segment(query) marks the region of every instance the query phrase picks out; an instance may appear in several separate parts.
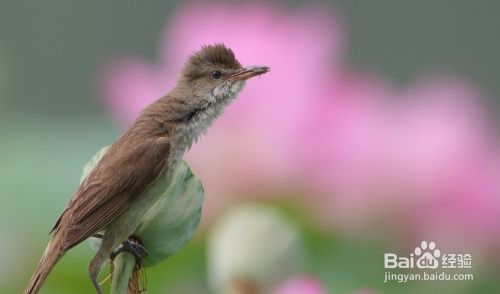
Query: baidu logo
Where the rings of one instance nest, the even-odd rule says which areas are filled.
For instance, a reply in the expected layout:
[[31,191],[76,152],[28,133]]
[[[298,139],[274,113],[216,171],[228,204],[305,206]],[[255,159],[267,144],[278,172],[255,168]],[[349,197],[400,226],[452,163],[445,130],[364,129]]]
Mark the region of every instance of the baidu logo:
[[420,246],[415,248],[414,252],[416,257],[419,257],[416,261],[416,266],[419,268],[426,268],[435,269],[439,266],[439,262],[438,258],[442,255],[441,254],[440,250],[436,248],[435,242],[431,242],[427,243],[426,241],[422,241]]
[[454,253],[444,254],[436,247],[436,243],[432,241],[428,242],[426,241],[422,241],[409,256],[399,256],[394,253],[384,253],[384,266],[386,269],[403,268],[435,269],[439,267],[444,268],[471,268],[472,259],[470,254],[461,254]]

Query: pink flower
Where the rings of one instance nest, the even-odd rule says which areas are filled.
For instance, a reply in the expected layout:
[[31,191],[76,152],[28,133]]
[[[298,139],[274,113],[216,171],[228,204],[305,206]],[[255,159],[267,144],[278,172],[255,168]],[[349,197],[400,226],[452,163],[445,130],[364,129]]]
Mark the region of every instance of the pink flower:
[[330,225],[354,231],[360,228],[369,229],[383,221],[399,234],[405,233],[421,240],[433,238],[439,244],[461,244],[460,239],[482,245],[497,240],[500,226],[500,149],[497,135],[488,119],[491,115],[482,104],[480,94],[470,85],[461,79],[441,76],[431,76],[399,89],[374,74],[354,73],[343,65],[344,30],[338,17],[328,8],[313,6],[290,9],[262,3],[206,4],[200,2],[180,7],[166,26],[160,49],[160,60],[153,62],[134,57],[123,57],[110,64],[103,78],[103,94],[107,107],[124,122],[130,122],[145,105],[166,93],[172,86],[182,64],[189,54],[205,43],[223,42],[233,49],[243,64],[266,64],[273,70],[259,79],[251,80],[237,100],[188,154],[187,159],[206,188],[207,212],[211,213],[238,197],[252,196],[287,195],[286,191],[302,191],[301,207],[311,209]]
[[306,276],[302,276],[298,277],[292,278],[283,283],[276,289],[273,292],[273,294],[324,294],[328,293],[326,289],[320,281],[312,277]]
[[271,190],[282,189],[301,176],[302,172],[297,169],[298,159],[292,147],[298,143],[296,133],[305,122],[317,100],[324,99],[328,83],[327,78],[334,76],[341,62],[341,52],[343,47],[342,26],[330,10],[313,6],[289,11],[282,7],[263,4],[206,4],[200,3],[180,7],[167,24],[160,49],[160,60],[154,63],[134,57],[123,57],[110,64],[105,71],[102,87],[106,106],[123,121],[129,123],[145,105],[163,95],[171,88],[182,65],[190,53],[206,43],[223,42],[233,49],[242,64],[266,64],[273,70],[262,78],[249,81],[243,92],[209,131],[189,152],[187,159],[197,175],[202,179],[207,195],[207,207],[209,211],[228,202],[230,198],[263,193],[272,194]]
[[[432,238],[449,247],[478,245],[490,240],[498,240],[495,233],[500,229],[500,183],[495,179],[500,172],[498,140],[491,128],[488,111],[481,105],[477,91],[465,81],[456,78],[434,77],[413,84],[399,91],[365,76],[346,76],[330,92],[343,95],[341,100],[333,99],[317,106],[315,115],[318,119],[311,119],[303,131],[302,138],[314,138],[314,143],[299,150],[306,153],[298,157],[304,159],[303,169],[311,172],[310,190],[315,190],[318,197],[314,201],[324,204],[314,208],[322,209],[329,222],[351,230],[370,227],[366,225],[376,220],[392,224],[413,238]],[[322,126],[331,126],[328,131]]]

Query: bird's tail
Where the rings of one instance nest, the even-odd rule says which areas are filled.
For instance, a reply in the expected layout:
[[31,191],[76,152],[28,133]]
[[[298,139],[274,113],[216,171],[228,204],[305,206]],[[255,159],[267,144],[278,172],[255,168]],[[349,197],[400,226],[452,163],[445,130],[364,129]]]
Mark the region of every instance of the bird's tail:
[[24,291],[24,294],[36,294],[39,290],[45,281],[54,266],[60,258],[64,255],[64,251],[62,251],[58,241],[56,237],[50,241],[38,265],[27,286]]

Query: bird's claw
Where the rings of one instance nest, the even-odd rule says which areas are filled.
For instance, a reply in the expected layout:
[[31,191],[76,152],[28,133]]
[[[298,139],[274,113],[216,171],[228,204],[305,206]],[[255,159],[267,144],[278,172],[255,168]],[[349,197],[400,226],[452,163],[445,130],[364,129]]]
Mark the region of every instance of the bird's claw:
[[138,241],[131,238],[125,241],[116,248],[110,255],[111,259],[113,259],[120,253],[124,251],[126,251],[134,255],[138,263],[145,257],[149,254],[148,250],[141,245]]

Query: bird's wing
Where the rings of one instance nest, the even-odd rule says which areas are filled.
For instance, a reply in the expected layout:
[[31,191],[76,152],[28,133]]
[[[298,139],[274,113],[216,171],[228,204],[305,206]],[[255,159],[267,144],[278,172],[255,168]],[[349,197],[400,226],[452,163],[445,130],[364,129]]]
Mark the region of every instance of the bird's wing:
[[110,148],[97,165],[81,184],[54,229],[58,230],[60,226],[64,226],[67,233],[63,247],[69,249],[102,229],[124,211],[164,170],[170,149],[170,144],[166,137],[142,140],[133,146],[127,146],[127,148]]

